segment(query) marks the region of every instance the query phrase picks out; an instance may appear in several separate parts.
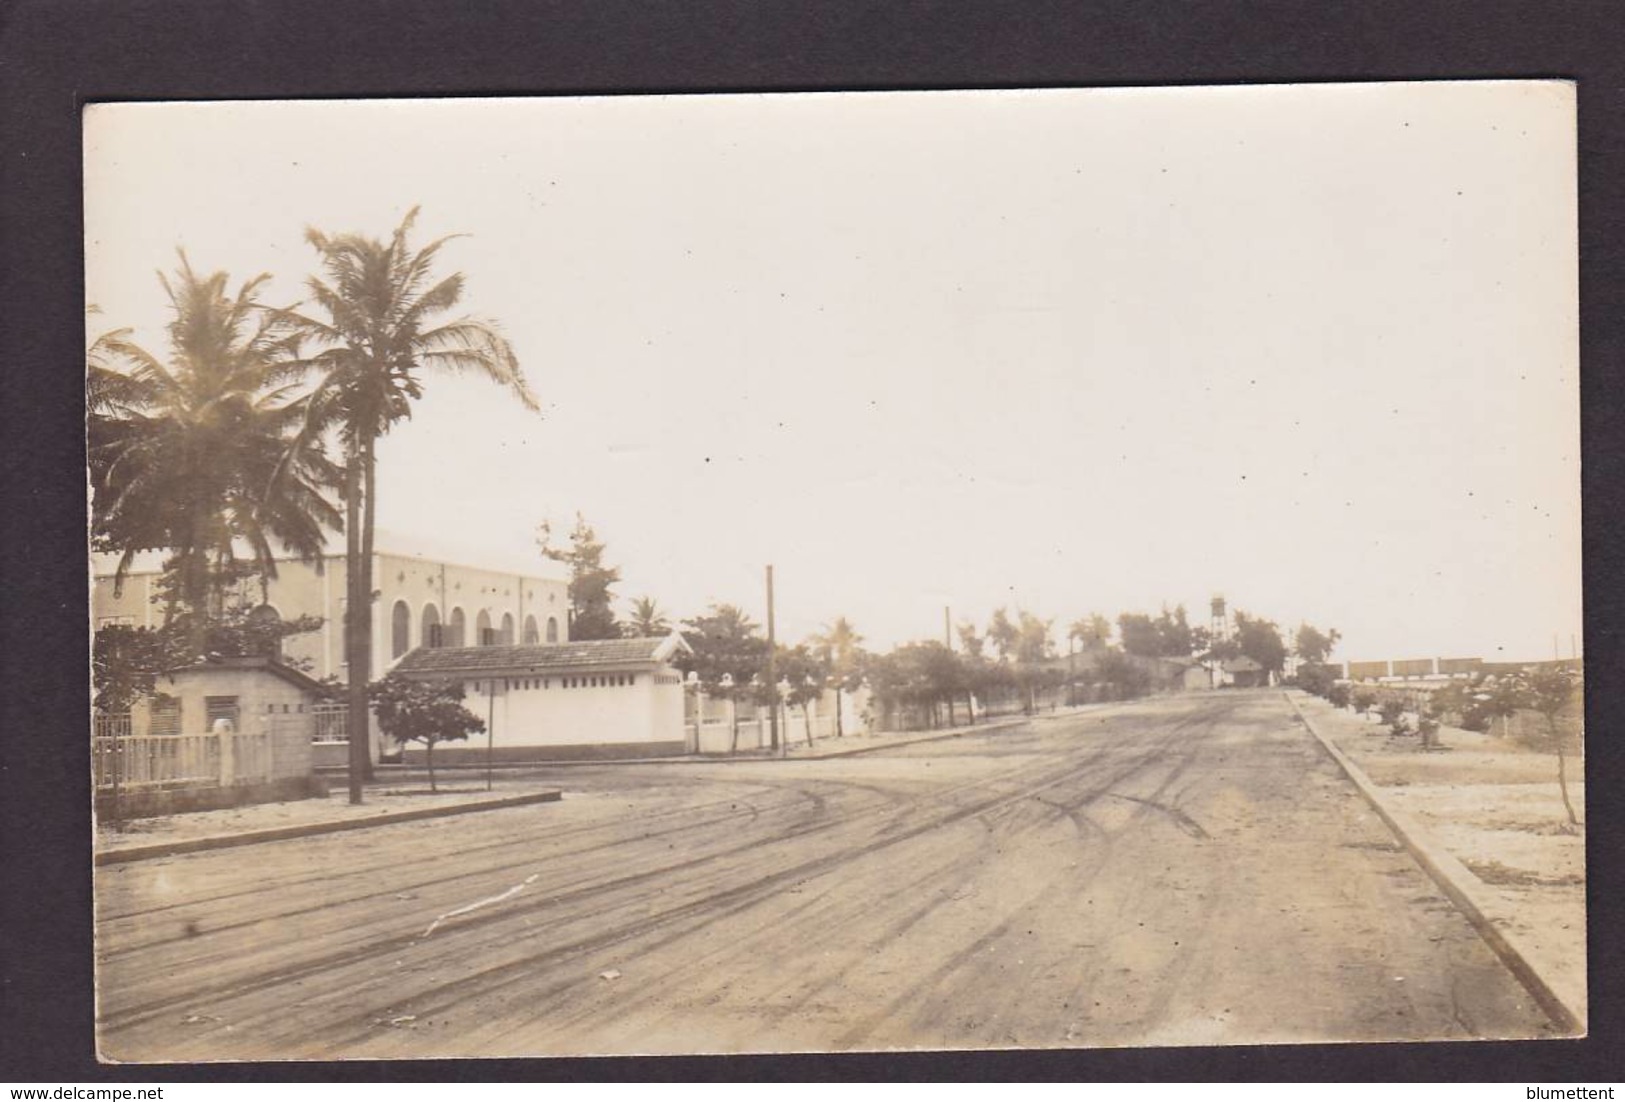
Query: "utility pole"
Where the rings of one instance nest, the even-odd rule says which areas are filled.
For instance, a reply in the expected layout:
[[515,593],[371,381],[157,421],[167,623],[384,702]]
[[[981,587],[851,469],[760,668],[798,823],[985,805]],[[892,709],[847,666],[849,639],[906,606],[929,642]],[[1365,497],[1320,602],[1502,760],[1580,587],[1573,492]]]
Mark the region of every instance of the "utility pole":
[[944,606],[944,643],[951,652],[953,649],[953,640],[951,626],[950,606]]
[[492,770],[494,739],[494,713],[495,677],[488,680],[488,707],[486,761],[486,786],[488,792],[493,789],[493,774]]
[[766,676],[767,688],[770,698],[770,743],[772,748],[783,756],[784,748],[780,740],[776,667],[776,645],[774,607],[773,567],[770,563],[766,568],[767,623],[767,639],[769,647]]

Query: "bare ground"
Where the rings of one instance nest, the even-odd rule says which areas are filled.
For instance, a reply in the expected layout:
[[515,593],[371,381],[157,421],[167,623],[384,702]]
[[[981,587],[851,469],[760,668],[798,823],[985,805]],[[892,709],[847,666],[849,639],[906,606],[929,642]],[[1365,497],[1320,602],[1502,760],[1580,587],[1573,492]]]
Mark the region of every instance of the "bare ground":
[[563,802],[97,869],[100,1035],[103,1054],[120,1061],[1210,1044],[1552,1036],[1556,1029],[1387,831],[1274,692],[1199,694],[841,760],[579,768],[544,779],[567,788]]

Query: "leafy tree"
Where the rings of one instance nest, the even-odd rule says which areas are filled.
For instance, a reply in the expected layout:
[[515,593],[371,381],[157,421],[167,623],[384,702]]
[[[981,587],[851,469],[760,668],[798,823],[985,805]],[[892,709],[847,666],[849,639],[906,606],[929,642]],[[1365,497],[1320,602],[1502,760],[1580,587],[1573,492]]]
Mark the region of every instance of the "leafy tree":
[[1525,671],[1515,679],[1525,705],[1540,714],[1544,722],[1544,729],[1534,741],[1537,748],[1556,755],[1559,786],[1569,825],[1578,826],[1580,822],[1570,799],[1566,776],[1567,751],[1578,745],[1579,718],[1583,708],[1583,673],[1564,667],[1536,667]]
[[182,611],[190,617],[193,652],[202,650],[204,626],[223,612],[227,588],[241,575],[237,547],[247,546],[253,570],[263,579],[276,577],[274,542],[309,560],[321,554],[325,529],[338,527],[339,513],[323,494],[338,480],[320,442],[301,436],[308,403],[294,394],[291,381],[299,372],[297,331],[257,298],[268,276],[248,280],[231,296],[225,272],[199,277],[182,252],[174,278],[159,276],[170,305],[168,364],[131,342],[128,329],[104,333],[90,346],[87,365],[87,446],[93,497],[92,546],[121,555],[114,581],[119,586],[137,551],[165,548],[166,621]]
[[633,603],[631,615],[622,626],[629,637],[644,638],[668,635],[672,629],[670,623],[652,597],[638,597]]
[[855,691],[862,683],[864,654],[861,647],[863,638],[845,617],[840,617],[810,639],[814,649],[827,671],[836,693],[836,737],[844,737],[844,721],[842,715],[843,693]]
[[1250,615],[1238,610],[1235,615],[1236,632],[1235,639],[1241,654],[1251,659],[1272,674],[1279,675],[1284,668],[1287,651],[1276,624],[1272,621]]
[[[92,667],[96,709],[106,712],[126,712],[138,699],[154,696],[158,676],[210,656],[227,657],[260,656],[281,660],[281,648],[285,638],[318,630],[323,622],[319,617],[305,616],[292,620],[263,617],[245,606],[235,606],[219,618],[204,618],[201,625],[202,647],[194,647],[198,626],[184,615],[157,628],[111,625],[98,628],[93,638]],[[309,662],[289,662],[296,668],[308,667]]]
[[1325,695],[1328,702],[1339,709],[1346,708],[1350,702],[1350,689],[1345,683],[1333,682],[1328,687]]
[[1005,609],[1001,607],[995,610],[990,620],[986,635],[987,639],[993,643],[1001,662],[1008,661],[1016,649],[1020,639],[1020,630],[1009,617]]
[[[736,702],[742,700],[761,702],[765,689],[764,681],[769,651],[767,640],[759,634],[759,627],[738,607],[730,604],[713,604],[707,614],[685,621],[682,631],[693,653],[682,653],[673,659],[675,665],[686,674],[694,672],[706,694]],[[737,746],[737,714],[734,710],[733,743]]]
[[1340,633],[1334,628],[1324,633],[1306,623],[1299,626],[1295,639],[1295,653],[1302,662],[1317,665],[1325,662],[1340,639]]
[[375,451],[378,438],[411,414],[411,403],[421,397],[425,370],[480,374],[511,391],[527,410],[540,409],[509,343],[490,322],[467,316],[442,320],[461,301],[465,281],[461,272],[438,278],[433,269],[448,236],[415,250],[408,239],[419,211],[414,206],[387,240],[352,233],[333,236],[307,228],[306,241],[316,250],[321,273],[306,284],[324,319],[308,313],[281,315],[322,350],[307,362],[320,376],[311,400],[305,435],[314,437],[336,427],[343,446],[347,581],[345,651],[349,674],[350,802],[361,803],[361,781],[370,774],[367,676],[372,667],[371,609],[375,594],[372,576],[377,490]]
[[1068,627],[1067,636],[1070,641],[1075,641],[1083,650],[1094,650],[1106,646],[1109,640],[1111,629],[1110,620],[1098,613],[1092,613],[1087,616],[1073,621]]
[[574,640],[611,639],[623,634],[613,615],[611,587],[620,580],[619,568],[604,565],[605,543],[598,538],[592,527],[579,512],[566,549],[555,546],[550,522],[544,520],[538,527],[538,544],[544,557],[568,565],[571,575],[568,590],[571,606],[570,637]]
[[414,680],[393,672],[370,686],[370,698],[383,732],[400,743],[416,742],[424,744],[431,791],[437,791],[433,762],[433,749],[439,742],[467,740],[469,735],[486,731],[486,722],[461,704],[465,692],[460,681],[436,682]]
[[139,699],[150,697],[155,693],[157,676],[185,664],[185,650],[173,631],[156,628],[110,625],[96,630],[93,641],[92,672],[95,689],[94,707],[103,712],[125,712]]
[[1331,690],[1337,686],[1335,668],[1317,663],[1306,663],[1297,668],[1296,681],[1299,687],[1315,695],[1330,699]]
[[673,661],[685,672],[694,671],[708,692],[720,695],[724,677],[730,678],[734,686],[742,687],[765,671],[768,652],[766,639],[759,634],[759,627],[739,607],[729,604],[713,604],[706,615],[692,618],[683,624],[684,636],[694,653],[678,655]]
[[1142,613],[1125,613],[1119,616],[1119,629],[1122,648],[1125,652],[1146,657],[1188,657],[1193,653],[1194,643],[1193,630],[1188,622],[1186,609],[1181,604],[1171,611],[1164,605],[1156,619]]
[[1353,692],[1352,703],[1355,711],[1362,716],[1369,714],[1379,703],[1379,696],[1374,692],[1367,689],[1360,689]]
[[919,710],[927,724],[934,724],[938,707],[946,704],[950,710],[949,723],[955,722],[952,713],[954,699],[963,689],[963,668],[957,656],[941,641],[905,643],[873,662],[870,673],[871,686],[881,704],[890,710],[901,708]]
[[1378,705],[1378,710],[1381,722],[1388,726],[1394,735],[1404,735],[1409,733],[1409,724],[1405,714],[1405,702],[1397,696],[1384,696]]
[[986,641],[985,637],[978,635],[974,624],[967,621],[957,625],[956,630],[964,655],[977,660],[983,659]]
[[1107,652],[1097,661],[1094,672],[1104,699],[1126,700],[1146,696],[1151,690],[1151,675],[1141,664],[1134,662],[1130,656],[1121,651],[1113,650]]
[[1122,648],[1126,653],[1150,657],[1160,655],[1161,642],[1153,619],[1148,615],[1141,613],[1122,613],[1118,618],[1118,629]]
[[1053,621],[1041,618],[1025,610],[1018,610],[1018,631],[1015,648],[1018,678],[1023,688],[1026,699],[1026,710],[1030,715],[1036,708],[1036,692],[1038,685],[1046,680],[1042,664],[1053,655],[1053,645],[1050,637]]

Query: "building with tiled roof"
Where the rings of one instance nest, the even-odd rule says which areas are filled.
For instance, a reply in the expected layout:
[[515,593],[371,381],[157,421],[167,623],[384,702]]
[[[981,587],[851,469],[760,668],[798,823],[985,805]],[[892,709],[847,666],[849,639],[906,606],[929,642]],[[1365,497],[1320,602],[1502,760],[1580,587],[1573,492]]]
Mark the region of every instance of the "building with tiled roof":
[[467,743],[451,743],[435,749],[436,760],[484,760],[488,742],[492,759],[499,762],[555,758],[661,756],[689,751],[684,729],[684,693],[681,676],[670,661],[690,649],[679,633],[657,637],[475,647],[420,647],[405,655],[393,669],[415,679],[458,682],[464,690],[464,706],[488,721],[490,732]]

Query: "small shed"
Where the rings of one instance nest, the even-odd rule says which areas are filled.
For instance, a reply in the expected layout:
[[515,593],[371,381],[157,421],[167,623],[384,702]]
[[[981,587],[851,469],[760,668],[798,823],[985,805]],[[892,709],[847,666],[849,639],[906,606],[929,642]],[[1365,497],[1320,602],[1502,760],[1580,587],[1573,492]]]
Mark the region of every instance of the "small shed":
[[[310,727],[315,705],[327,698],[330,689],[299,670],[266,656],[220,657],[170,671],[157,681],[161,697],[150,705],[148,721],[150,734],[205,734],[213,732],[221,719],[229,720],[237,734],[247,734],[274,728]],[[279,717],[305,717],[299,721]]]
[[1255,687],[1268,687],[1271,682],[1269,671],[1250,657],[1243,655],[1237,658],[1225,660],[1220,666],[1221,684],[1240,688]]
[[670,662],[689,647],[678,633],[669,636],[503,646],[418,648],[406,654],[394,669],[414,679],[462,683],[465,707],[488,722],[489,735],[435,747],[435,761],[484,760],[488,740],[495,761],[662,756],[685,752],[684,691],[680,672]]

